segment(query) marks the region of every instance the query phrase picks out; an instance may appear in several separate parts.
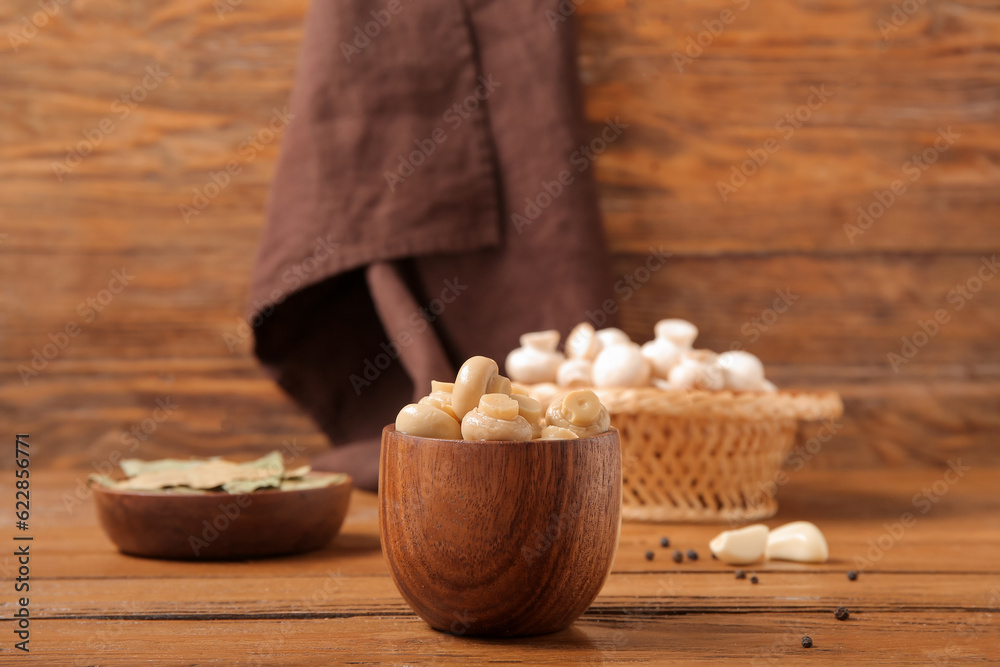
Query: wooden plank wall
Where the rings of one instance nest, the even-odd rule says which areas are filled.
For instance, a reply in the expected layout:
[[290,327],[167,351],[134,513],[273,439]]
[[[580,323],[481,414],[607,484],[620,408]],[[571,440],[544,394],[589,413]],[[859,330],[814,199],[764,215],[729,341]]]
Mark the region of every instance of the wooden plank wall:
[[[844,393],[848,411],[834,439],[809,461],[815,467],[935,465],[960,455],[965,463],[1000,463],[1000,280],[983,280],[1000,245],[1000,14],[994,4],[974,0],[889,2],[738,0],[584,0],[577,4],[587,111],[596,131],[606,117],[617,116],[630,127],[596,161],[607,228],[620,275],[631,273],[653,246],[674,253],[672,261],[622,303],[625,328],[646,339],[655,320],[668,315],[690,318],[702,327],[704,345],[721,350],[738,343],[762,357],[779,385],[832,386]],[[34,0],[14,0],[0,5],[0,414],[4,427],[34,433],[42,461],[58,467],[100,465],[120,452],[145,456],[290,447],[301,454],[321,450],[325,441],[257,368],[246,339],[226,344],[238,331],[268,183],[281,138],[263,131],[288,98],[299,49],[306,0],[173,0],[149,6],[120,0],[52,2],[47,19]],[[911,360],[894,370],[887,358],[940,310],[947,319]],[[198,214],[185,221],[179,211],[231,160],[241,169]],[[17,369],[37,352],[54,357],[25,384]],[[872,221],[855,230],[859,206],[873,211]],[[786,312],[772,311],[778,292],[790,295]],[[872,206],[900,180],[890,206]],[[95,146],[86,156],[72,153],[81,141]]]

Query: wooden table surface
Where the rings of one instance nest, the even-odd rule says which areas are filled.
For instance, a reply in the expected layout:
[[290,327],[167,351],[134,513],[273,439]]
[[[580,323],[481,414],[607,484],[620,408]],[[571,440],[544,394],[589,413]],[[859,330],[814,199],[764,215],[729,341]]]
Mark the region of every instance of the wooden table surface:
[[[325,550],[296,557],[229,563],[166,562],[120,555],[97,526],[91,499],[75,500],[83,474],[66,471],[32,470],[31,623],[30,655],[14,655],[12,632],[14,556],[4,556],[0,663],[100,665],[173,664],[476,664],[495,662],[542,664],[602,664],[735,661],[763,665],[788,660],[828,664],[834,661],[912,663],[1000,662],[1000,468],[976,468],[948,474],[943,471],[798,471],[780,491],[781,512],[768,525],[802,519],[815,521],[827,534],[832,558],[823,566],[770,562],[746,570],[759,576],[759,585],[733,578],[734,569],[710,558],[707,543],[720,526],[625,524],[612,575],[591,609],[568,630],[554,635],[516,640],[487,640],[452,636],[433,631],[411,612],[389,579],[378,542],[376,496],[356,491],[342,532]],[[677,548],[698,550],[699,561],[674,564],[658,541],[665,534]],[[13,503],[12,472],[5,470],[0,492]],[[850,620],[838,622],[833,615],[838,605],[850,608]],[[811,650],[799,646],[806,633],[815,641]],[[850,568],[862,571],[857,581],[847,580]],[[8,545],[14,530],[6,516]],[[653,562],[643,558],[648,549],[656,553]]]

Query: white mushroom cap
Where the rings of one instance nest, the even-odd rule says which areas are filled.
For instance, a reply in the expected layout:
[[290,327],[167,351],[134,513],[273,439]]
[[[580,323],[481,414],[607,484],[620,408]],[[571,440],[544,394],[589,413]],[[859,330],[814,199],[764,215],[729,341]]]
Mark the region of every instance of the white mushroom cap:
[[699,379],[698,388],[714,391],[725,389],[725,381],[721,367],[718,365],[717,360],[714,360],[703,364],[703,369],[701,377]]
[[554,330],[547,330],[545,331],[525,333],[520,336],[519,340],[522,347],[529,348],[544,352],[554,352],[560,340],[560,335],[558,331]]
[[764,378],[764,368],[760,360],[754,355],[744,351],[736,350],[722,353],[718,358],[716,362],[721,369],[726,388],[738,391],[752,391],[761,389]]
[[602,347],[601,343],[597,337],[593,326],[586,321],[577,325],[568,335],[565,344],[566,355],[571,359],[583,359],[592,361],[597,355]]
[[670,387],[674,389],[693,389],[702,371],[700,363],[686,359],[684,359],[671,369],[667,379]]
[[603,347],[609,347],[613,345],[626,344],[631,344],[632,342],[629,336],[625,332],[620,329],[611,327],[599,330],[595,334]]
[[698,335],[698,330],[695,325],[685,320],[679,319],[665,319],[657,322],[654,328],[654,333],[656,338],[669,340],[682,350],[690,349]]
[[670,371],[667,379],[672,389],[692,389],[719,390],[725,388],[721,370],[713,361],[703,363],[689,357],[685,357],[675,366]]
[[532,384],[555,381],[558,369],[565,359],[563,354],[553,351],[544,351],[534,347],[527,346],[518,348],[510,352],[505,361],[505,368],[510,379],[515,382],[527,384]]
[[650,380],[651,372],[649,361],[642,355],[641,348],[634,344],[616,344],[605,348],[601,351],[594,363],[592,373],[595,387],[635,387],[648,385]]
[[586,359],[578,358],[576,359],[568,359],[559,366],[556,379],[557,384],[562,387],[588,387],[593,386],[592,371],[592,362]]
[[642,347],[642,355],[651,362],[653,376],[660,378],[666,378],[671,370],[680,360],[681,356],[681,352],[674,343],[667,339],[661,338],[645,343]]

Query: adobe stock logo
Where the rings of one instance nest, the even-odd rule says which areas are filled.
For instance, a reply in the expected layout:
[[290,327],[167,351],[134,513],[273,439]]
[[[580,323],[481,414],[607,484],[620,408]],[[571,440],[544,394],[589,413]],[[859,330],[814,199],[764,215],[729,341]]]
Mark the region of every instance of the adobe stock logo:
[[[675,51],[672,56],[673,62],[679,73],[684,73],[684,68],[702,56],[706,49],[712,46],[717,37],[721,36],[728,26],[736,20],[738,14],[727,8],[720,11],[717,18],[713,20],[705,20],[701,22],[705,29],[692,36],[688,36],[684,48],[684,52]],[[741,12],[748,8],[752,0],[732,0]]]
[[[440,126],[436,126],[427,137],[412,140],[415,148],[407,154],[399,154],[397,167],[393,170],[385,170],[383,175],[389,188],[392,193],[433,156],[439,146],[447,141],[449,132]],[[479,84],[472,93],[445,110],[441,117],[442,121],[447,124],[451,131],[457,131],[503,83],[494,80],[493,74],[486,76],[479,76],[477,80]]]
[[810,93],[805,102],[778,119],[773,126],[775,131],[781,135],[781,140],[775,137],[770,137],[759,147],[745,150],[748,158],[737,164],[730,165],[730,176],[726,181],[718,180],[716,186],[721,201],[725,203],[757,173],[767,163],[771,156],[781,150],[783,141],[789,141],[796,131],[813,118],[813,114],[824,106],[836,93],[827,89],[826,83],[810,87]]
[[77,169],[86,157],[90,155],[102,144],[106,137],[115,132],[140,104],[148,98],[172,73],[161,70],[160,64],[156,63],[145,68],[145,73],[140,82],[114,100],[110,105],[111,115],[103,117],[95,126],[81,131],[82,138],[72,145],[66,146],[65,158],[61,161],[53,161],[50,166],[59,183],[63,182],[66,177]]
[[107,287],[101,289],[95,294],[77,304],[76,312],[83,320],[82,325],[74,320],[67,320],[60,330],[48,333],[49,341],[31,350],[32,356],[30,362],[18,364],[17,370],[24,385],[28,386],[31,380],[44,372],[51,362],[61,355],[75,338],[83,332],[84,326],[93,322],[129,284],[135,277],[124,269],[111,271],[111,278],[107,283]]
[[961,136],[949,126],[945,129],[939,128],[933,144],[917,154],[913,154],[901,167],[902,175],[906,178],[893,180],[887,189],[882,191],[873,191],[873,200],[865,207],[858,206],[856,224],[844,223],[843,229],[850,243],[854,244],[857,238],[867,232],[876,221],[880,219],[893,204],[908,191],[908,184],[916,183],[928,169],[936,163],[942,154],[950,149]]
[[370,10],[369,15],[373,18],[362,25],[354,25],[352,42],[341,41],[339,47],[346,61],[349,65],[353,58],[358,55],[371,44],[392,21],[394,16],[399,15],[405,8],[400,0],[389,0],[384,8]]
[[26,14],[20,18],[20,30],[8,32],[7,36],[14,54],[19,54],[20,47],[36,36],[41,29],[48,25],[49,21],[59,13],[63,5],[69,4],[70,0],[38,0],[37,5],[40,9],[29,18]]
[[[550,181],[540,181],[540,188],[534,197],[526,197],[523,212],[514,212],[510,217],[517,234],[523,233],[524,229],[532,225],[553,202],[560,197],[564,190],[575,182],[575,176],[567,169],[563,169]],[[585,173],[595,160],[608,149],[609,145],[617,141],[629,124],[621,122],[616,115],[614,119],[606,118],[600,133],[587,143],[576,148],[569,157],[569,163],[575,168],[577,173]]]
[[450,280],[446,279],[438,297],[431,300],[427,305],[411,313],[407,321],[407,327],[399,332],[393,340],[382,342],[379,347],[383,351],[370,358],[364,359],[361,374],[355,373],[350,374],[349,380],[356,395],[360,396],[363,389],[372,385],[400,356],[403,350],[414,343],[423,332],[428,329],[450,304],[454,303],[469,286],[461,283],[458,276]]
[[[938,335],[942,327],[951,321],[952,316],[949,310],[942,308],[937,310],[926,320],[918,320],[916,329],[909,335],[900,338],[902,344],[898,352],[887,352],[887,359],[894,372],[898,373],[902,365],[907,364]],[[946,295],[947,302],[953,305],[951,311],[956,312],[961,311],[969,301],[973,299],[1000,271],[1000,266],[994,254],[991,258],[983,256],[977,269],[965,280],[956,284]]]

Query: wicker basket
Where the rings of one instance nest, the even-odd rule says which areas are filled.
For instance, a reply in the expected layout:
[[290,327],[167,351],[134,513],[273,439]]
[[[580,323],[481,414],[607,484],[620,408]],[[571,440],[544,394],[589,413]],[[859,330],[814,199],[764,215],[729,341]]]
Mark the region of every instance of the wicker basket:
[[777,509],[775,477],[794,442],[799,420],[822,420],[840,417],[844,408],[836,392],[808,393],[786,392],[771,393],[716,391],[665,391],[655,388],[595,389],[611,416],[611,424],[621,432],[623,455],[623,519],[641,521],[699,521],[703,522],[760,520],[774,515]]

